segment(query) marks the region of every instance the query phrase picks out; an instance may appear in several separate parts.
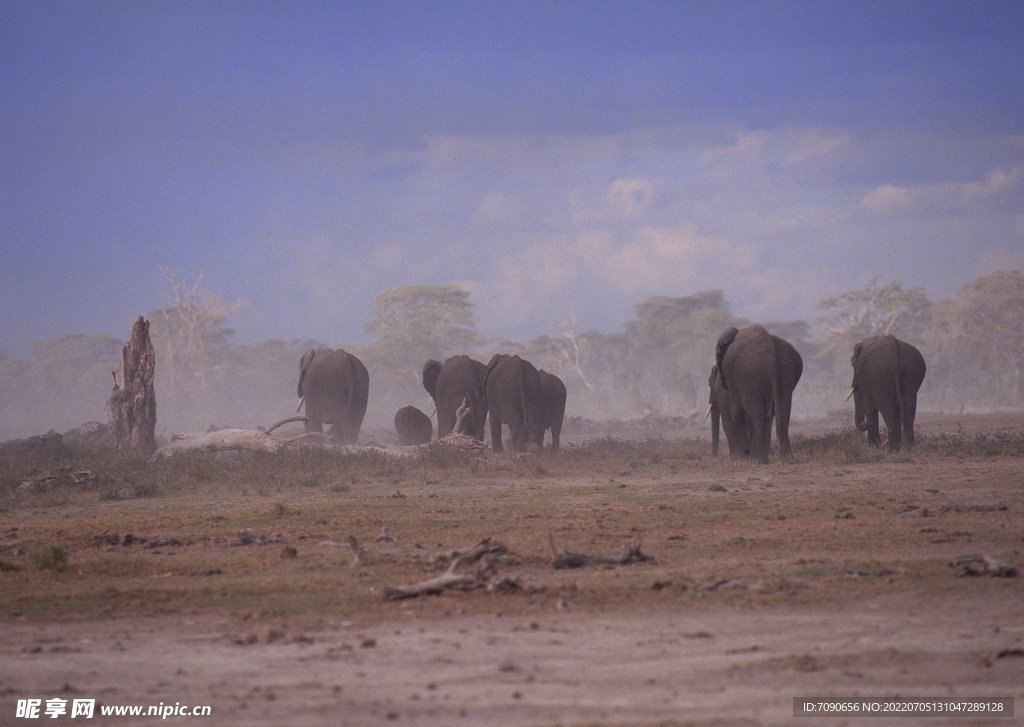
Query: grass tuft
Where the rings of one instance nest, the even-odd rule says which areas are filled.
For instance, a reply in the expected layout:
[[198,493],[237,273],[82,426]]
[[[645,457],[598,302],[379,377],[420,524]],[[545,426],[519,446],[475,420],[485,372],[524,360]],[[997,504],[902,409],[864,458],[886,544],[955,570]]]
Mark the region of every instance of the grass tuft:
[[35,552],[30,555],[30,559],[34,567],[40,570],[65,571],[68,566],[68,551],[65,545],[61,544],[55,544]]

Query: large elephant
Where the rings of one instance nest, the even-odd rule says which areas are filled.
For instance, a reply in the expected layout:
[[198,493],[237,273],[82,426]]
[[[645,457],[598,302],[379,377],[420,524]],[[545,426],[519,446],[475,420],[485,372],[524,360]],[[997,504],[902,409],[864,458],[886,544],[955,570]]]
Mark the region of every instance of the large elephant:
[[330,438],[345,444],[356,444],[359,432],[367,407],[369,384],[369,376],[366,368],[358,358],[341,349],[322,348],[308,350],[302,357],[300,363],[300,376],[298,384],[299,408],[305,403],[306,432],[322,432],[324,423],[331,425],[328,434]]
[[543,432],[550,429],[552,436],[551,450],[555,452],[559,451],[560,445],[560,433],[562,428],[567,397],[566,387],[560,378],[542,369],[538,371],[544,405],[544,425],[541,436],[544,436]]
[[528,447],[536,447],[538,453],[542,447],[545,419],[545,408],[539,373],[534,366],[517,355],[496,354],[487,365],[485,385],[490,420],[492,451],[503,452],[502,425],[508,425],[511,435],[511,448],[517,452],[525,452]]
[[430,443],[433,433],[432,419],[415,406],[409,405],[397,410],[394,420],[394,424],[400,446],[409,446]]
[[488,409],[485,387],[486,367],[482,363],[464,355],[448,357],[443,364],[433,359],[427,361],[422,372],[422,384],[434,401],[437,410],[438,438],[443,437],[452,432],[455,426],[457,409],[465,403],[468,409],[463,418],[459,433],[472,435],[482,443],[485,433],[485,425]]
[[855,345],[851,362],[854,369],[851,394],[854,398],[856,427],[861,431],[867,431],[869,443],[875,446],[881,446],[879,431],[879,412],[885,422],[890,452],[900,450],[904,440],[909,448],[914,445],[914,426],[917,404],[917,395],[926,373],[926,364],[918,348],[891,335],[867,337]]
[[721,373],[723,386],[729,393],[729,408],[738,431],[746,432],[750,442],[750,456],[760,463],[768,464],[772,422],[774,418],[779,442],[779,453],[782,460],[791,458],[792,452],[788,434],[793,392],[802,374],[802,359],[794,347],[782,338],[769,334],[760,324],[739,330],[731,326],[719,337],[716,347],[716,364]]
[[731,456],[750,455],[750,443],[744,420],[734,421],[730,403],[729,392],[724,386],[718,366],[713,366],[708,382],[709,386],[709,407],[705,419],[710,415],[712,427],[712,455],[718,456],[720,447],[720,426],[725,435]]

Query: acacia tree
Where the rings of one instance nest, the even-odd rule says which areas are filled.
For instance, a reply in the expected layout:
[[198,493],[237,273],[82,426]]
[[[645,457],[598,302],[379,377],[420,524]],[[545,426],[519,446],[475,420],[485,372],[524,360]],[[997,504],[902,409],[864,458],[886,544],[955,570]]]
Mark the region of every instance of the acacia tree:
[[934,371],[962,405],[972,401],[989,405],[1024,405],[1024,273],[1018,270],[1007,270],[981,276],[958,288],[954,298],[941,300],[934,307],[934,324],[927,338],[935,360]]
[[892,334],[916,346],[921,342],[930,322],[931,303],[923,286],[905,289],[896,280],[885,283],[875,276],[864,289],[845,292],[839,296],[819,302],[818,308],[831,311],[829,315],[819,318],[816,322],[824,334],[820,349],[820,357],[838,367],[846,367],[853,346],[866,337]]
[[234,331],[225,325],[227,319],[241,311],[245,305],[244,301],[225,301],[206,289],[200,288],[202,274],[198,275],[193,283],[187,283],[182,279],[183,271],[162,266],[161,270],[171,286],[173,300],[171,305],[148,314],[154,325],[154,335],[161,360],[161,367],[171,389],[182,387],[203,390],[207,388],[210,376],[216,365],[224,360],[224,352]]
[[353,352],[363,360],[369,370],[373,414],[380,418],[370,424],[391,427],[390,418],[398,408],[410,404],[419,406],[429,413],[434,404],[420,382],[423,366],[428,359],[442,360],[452,355],[470,352],[482,340],[476,330],[470,293],[455,285],[433,285],[417,284],[388,289],[375,297],[372,306],[374,317],[363,329],[374,338],[369,344]]
[[364,326],[364,331],[375,338],[365,349],[368,357],[385,360],[418,381],[424,361],[431,358],[440,359],[450,355],[464,352],[481,342],[476,330],[470,293],[455,285],[433,285],[417,284],[388,289],[375,297],[372,306],[374,318]]
[[637,404],[643,409],[665,413],[699,409],[707,399],[707,378],[714,361],[715,342],[725,327],[746,325],[746,321],[735,317],[721,290],[709,290],[682,297],[657,296],[645,299],[634,306],[636,318],[626,324],[625,333],[629,348],[626,361],[625,381],[629,381]]

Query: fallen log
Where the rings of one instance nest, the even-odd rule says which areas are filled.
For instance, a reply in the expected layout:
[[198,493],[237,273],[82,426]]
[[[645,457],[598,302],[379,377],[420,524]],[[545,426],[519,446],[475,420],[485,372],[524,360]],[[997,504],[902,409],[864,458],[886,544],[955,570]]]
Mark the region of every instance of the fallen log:
[[241,429],[225,429],[214,432],[196,433],[181,433],[172,435],[171,440],[156,450],[150,459],[151,462],[182,451],[195,450],[210,452],[236,450],[276,452],[283,446],[283,442],[273,438],[266,432]]
[[549,532],[549,544],[552,551],[552,567],[556,569],[577,568],[593,565],[624,565],[639,562],[654,561],[653,557],[641,552],[641,542],[638,540],[624,544],[622,552],[618,557],[597,556],[569,551],[559,550],[555,545],[553,537]]

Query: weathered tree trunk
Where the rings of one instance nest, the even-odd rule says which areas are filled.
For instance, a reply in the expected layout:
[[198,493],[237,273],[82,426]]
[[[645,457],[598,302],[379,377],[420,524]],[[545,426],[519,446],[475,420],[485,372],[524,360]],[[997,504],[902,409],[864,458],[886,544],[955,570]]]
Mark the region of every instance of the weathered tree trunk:
[[149,336],[149,323],[141,315],[134,323],[130,340],[123,348],[122,363],[119,371],[114,372],[114,387],[107,404],[114,430],[117,450],[122,454],[143,457],[147,457],[155,451],[156,400],[154,387],[155,361],[154,349]]

